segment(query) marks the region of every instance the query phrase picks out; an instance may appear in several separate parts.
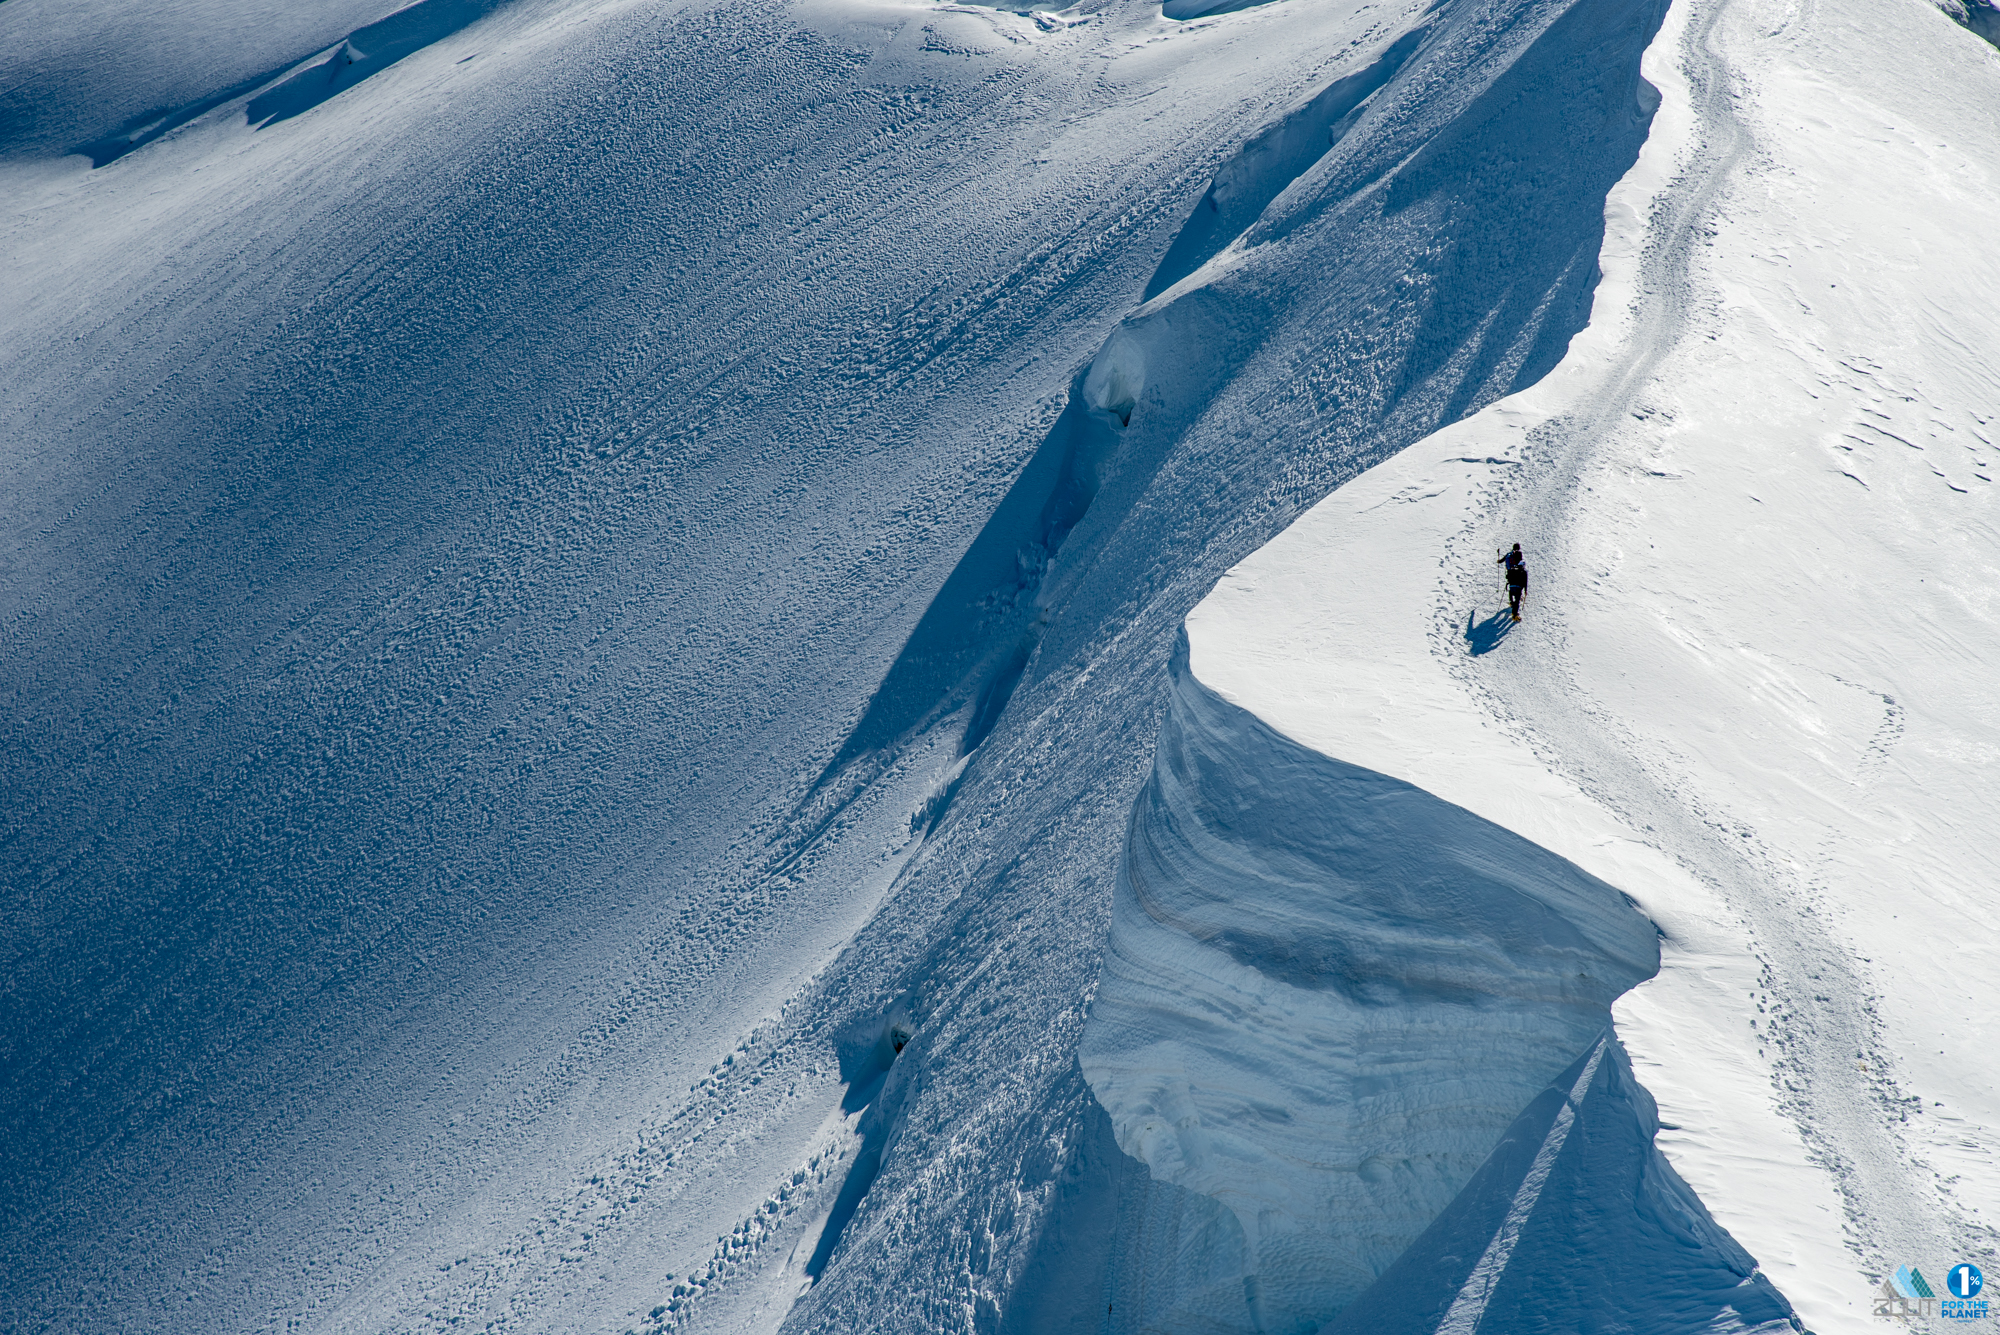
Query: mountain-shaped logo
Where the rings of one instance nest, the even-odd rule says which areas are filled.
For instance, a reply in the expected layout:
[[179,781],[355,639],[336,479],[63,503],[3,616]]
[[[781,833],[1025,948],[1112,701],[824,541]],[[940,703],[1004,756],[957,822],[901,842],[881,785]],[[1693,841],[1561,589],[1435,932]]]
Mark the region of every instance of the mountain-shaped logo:
[[1890,1278],[1885,1280],[1877,1294],[1873,1314],[1878,1317],[1907,1321],[1936,1316],[1938,1298],[1920,1271],[1909,1265],[1900,1265]]

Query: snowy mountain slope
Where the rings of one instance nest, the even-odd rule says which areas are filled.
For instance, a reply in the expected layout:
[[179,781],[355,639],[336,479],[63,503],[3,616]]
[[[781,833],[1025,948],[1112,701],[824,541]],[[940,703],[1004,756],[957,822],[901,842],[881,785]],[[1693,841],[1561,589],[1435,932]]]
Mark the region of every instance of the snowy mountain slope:
[[96,151],[107,159],[275,79],[286,70],[341,39],[350,30],[384,16],[380,0],[342,0],[309,6],[270,3],[228,6],[187,3],[143,6],[91,6],[54,0],[12,0],[18,8],[7,15],[7,83],[0,95],[0,156],[16,167],[47,155]]
[[[799,1060],[792,1096],[729,1121],[777,1143],[737,1174],[684,1174],[618,1236],[645,1263],[567,1299],[575,1220],[640,1133],[677,1147],[715,1106],[702,1082],[865,918],[956,739],[919,747],[840,822],[853,836],[803,863],[780,825],[852,723],[928,596],[1046,429],[1053,399],[1141,285],[1216,158],[1287,80],[1305,87],[1330,57],[1309,43],[1289,61],[1229,59],[1185,93],[1146,66],[1149,42],[1226,56],[1244,32],[1088,20],[1050,32],[1021,17],[893,9],[846,11],[800,27],[779,11],[620,11],[498,15],[293,118],[252,130],[239,102],[92,173],[76,158],[12,168],[8,321],[8,979],[7,1305],[27,1319],[234,1329],[291,1321],[365,1330],[421,1321],[438,1286],[536,1328],[649,1308],[823,1144],[840,1092],[824,1043]],[[1366,62],[1374,19],[1330,15],[1321,46]]]
[[[1072,1053],[1099,957],[1120,837],[1153,748],[1178,621],[1216,575],[1357,469],[1554,366],[1588,306],[1605,192],[1644,136],[1635,65],[1658,12],[1592,0],[1437,10],[1272,6],[1182,25],[1136,4],[1038,18],[950,7],[512,5],[452,28],[291,115],[250,122],[244,70],[346,78],[289,30],[144,83],[150,29],[98,18],[88,64],[10,39],[10,81],[64,114],[9,143],[5,359],[6,1031],[5,1306],[13,1325],[121,1329],[625,1329],[666,1323],[1053,1327],[1156,1264],[1138,1242],[1033,1289],[1062,1262],[1063,1194],[1105,1139]],[[1227,177],[1265,200],[1250,235],[1131,320],[1088,393],[1068,393],[1235,148],[1275,123],[1318,133],[1329,87],[1389,77],[1326,130],[1332,152],[1241,156]],[[58,159],[49,150],[125,133],[130,152]],[[221,11],[184,10],[175,41],[218,30]],[[0,25],[35,28],[45,13],[10,0]]]
[[1228,1255],[1198,1264],[1184,1250],[1178,1272],[1223,1274],[1219,1293],[1197,1292],[1144,1313],[1146,1329],[1225,1329],[1251,1287],[1251,1330],[1312,1327],[1368,1290],[1470,1182],[1503,1131],[1577,1053],[1597,1045],[1611,1025],[1610,1002],[1658,968],[1656,932],[1617,891],[1515,836],[1406,785],[1302,751],[1187,679],[1183,660],[1150,783],[1136,810],[1119,881],[1109,953],[1079,1053],[1083,1071],[1124,1148],[1152,1177],[1226,1205],[1238,1227],[1215,1229]]
[[[1924,10],[1834,3],[1678,9],[1648,57],[1647,76],[1667,94],[1639,166],[1612,197],[1605,269],[1591,328],[1548,380],[1405,452],[1339,491],[1221,583],[1189,620],[1192,671],[1201,682],[1301,744],[1410,783],[1517,832],[1627,891],[1663,929],[1662,971],[1617,1005],[1618,1029],[1669,1124],[1658,1143],[1705,1204],[1817,1330],[1869,1329],[1872,1294],[1899,1263],[1932,1272],[1991,1258],[1996,1129],[1985,938],[1965,928],[1988,903],[1994,716],[1984,683],[1997,647],[1990,595],[1996,541],[1990,485],[1999,274],[1989,251],[1956,241],[1995,214],[2000,58]],[[1491,563],[1496,544],[1519,539],[1534,569],[1525,622],[1507,624]]]
[[[878,969],[901,934],[940,942],[899,976],[916,1033],[866,1117],[882,1149],[878,1168],[825,1277],[792,1314],[799,1327],[995,1322],[1011,1330],[1142,1328],[1151,1310],[1137,1295],[1181,1280],[1188,1250],[1147,1231],[1154,1221],[1178,1229],[1187,1216],[1157,1209],[1160,1187],[1114,1149],[1068,1055],[1082,1010],[1073,1001],[1094,977],[1096,924],[1049,916],[1049,904],[1101,904],[1157,716],[1157,673],[1179,600],[1199,591],[1209,568],[1163,569],[1162,551],[1187,551],[1200,525],[1251,511],[1236,499],[1257,483],[1258,443],[1328,446],[1296,381],[1302,364],[1328,402],[1381,403],[1388,414],[1452,411],[1455,394],[1538,373],[1548,288],[1591,279],[1567,245],[1546,244],[1508,268],[1475,263],[1497,214],[1525,202],[1500,190],[1447,187],[1472,243],[1442,246],[1411,269],[1400,196],[1378,188],[1385,165],[1408,163],[1409,120],[1436,113],[1440,84],[1471,104],[1403,182],[1420,189],[1432,163],[1445,180],[1494,169],[1493,146],[1512,142],[1598,169],[1617,160],[1598,156],[1644,122],[1633,84],[1618,78],[1618,43],[1630,61],[1647,32],[1630,18],[1580,8],[1546,29],[1493,87],[1445,74],[1421,50],[1384,90],[1426,101],[1377,103],[1330,157],[1280,197],[1247,242],[1128,319],[1098,356],[1050,441],[1065,449],[1118,427],[1112,469],[1042,583],[1048,619],[1000,728],[983,743],[944,823],[917,856],[905,886],[842,967]],[[917,917],[925,882],[989,860],[997,874],[972,880],[940,929]],[[1449,276],[1454,294],[1488,301],[1488,337],[1449,354],[1429,338],[1466,333],[1459,306],[1429,296]],[[1578,230],[1542,234],[1595,236],[1601,205],[1528,196]],[[1377,381],[1400,358],[1341,355],[1369,339],[1407,347],[1414,384]],[[1593,92],[1594,123],[1539,98],[1578,85]],[[954,1237],[944,1281],[917,1281],[940,1229]],[[1429,327],[1403,317],[1370,327],[1383,289]],[[1234,1309],[1219,1314],[1233,1328],[1252,1319],[1238,1271]],[[1360,431],[1369,417],[1359,410],[1326,424],[1325,433]],[[1073,765],[1088,755],[1087,787]],[[1005,1072],[994,1088],[976,1073]]]

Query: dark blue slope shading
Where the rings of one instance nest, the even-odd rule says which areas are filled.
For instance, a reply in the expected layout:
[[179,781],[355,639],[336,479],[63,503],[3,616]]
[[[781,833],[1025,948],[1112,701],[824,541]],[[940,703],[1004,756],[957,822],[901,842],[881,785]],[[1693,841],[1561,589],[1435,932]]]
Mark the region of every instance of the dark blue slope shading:
[[[985,466],[945,422],[1062,386],[1011,372],[1018,347],[1072,368],[1159,262],[1169,207],[1080,209],[1074,231],[959,209],[943,230],[930,206],[969,193],[961,139],[898,138],[893,170],[880,170],[881,100],[850,40],[792,30],[781,8],[635,6],[601,61],[528,61],[519,86],[472,101],[493,133],[451,139],[463,168],[400,152],[343,184],[297,240],[241,229],[242,276],[163,266],[143,321],[109,320],[19,403],[23,459],[80,460],[25,546],[51,582],[5,618],[1,872],[44,927],[6,941],[14,1009],[0,1028],[0,1306],[48,1329],[244,1329],[293,1317],[276,1278],[322,1264],[320,1309],[367,1282],[356,1238],[392,1250],[431,1225],[387,1202],[378,1175],[544,1134],[558,1075],[630,1050],[635,1082],[682,1059],[657,1033],[709,1033],[706,1004],[784,934],[811,929],[826,883],[764,878],[766,811],[791,802],[798,758],[834,755],[902,641],[979,526],[948,508],[987,489],[922,482],[933,462]],[[935,1329],[959,1279],[936,1250],[1026,1219],[1021,1184],[993,1167],[1049,1129],[1041,1072],[1009,1045],[1066,1043],[1073,1004],[1094,979],[1108,875],[1158,733],[1166,662],[1181,619],[1218,577],[1336,485],[1442,424],[1452,403],[1487,401],[1545,371],[1587,313],[1604,198],[1644,139],[1631,94],[1654,8],[1602,0],[1626,25],[1589,80],[1547,90],[1577,132],[1515,166],[1562,186],[1533,202],[1434,191],[1387,220],[1368,188],[1456,114],[1447,96],[1517,56],[1507,25],[1549,4],[1467,5],[1458,43],[1424,44],[1333,152],[1343,171],[1282,197],[1312,214],[1219,299],[1228,352],[1156,382],[1087,477],[1089,496],[1022,620],[966,624],[944,647],[976,670],[998,639],[980,747],[951,810],[880,920],[825,976],[836,1020],[924,978],[952,1047],[910,1097],[912,1131],[869,1192],[795,1323],[825,1329]],[[1506,287],[1548,299],[1475,319],[1429,300],[1453,238],[1502,232],[1518,239]],[[1510,351],[1490,376],[1468,356],[1424,381],[1379,375],[1413,341]],[[939,104],[953,125],[1006,115],[1012,86],[982,83]],[[929,531],[849,488],[908,488],[951,519]],[[792,230],[763,222],[798,216],[852,176],[853,208]],[[988,220],[1025,259],[960,260]],[[907,306],[923,336],[862,331]],[[1036,944],[1011,971],[992,959],[1015,936]],[[986,585],[1006,594],[1015,546]]]
[[1996,6],[1992,0],[1963,0],[1959,7],[1943,7],[1946,15],[1956,22],[1995,46],[2000,48],[2000,6]]
[[1080,391],[1083,373],[1077,374],[1066,409],[928,607],[828,774],[862,754],[892,745],[913,730],[969,702],[975,705],[960,750],[971,751],[987,733],[1019,680],[1044,619],[1037,599],[1052,562],[1095,497],[1105,464],[1117,445],[1115,424],[1103,414],[1090,412]]
[[[271,67],[193,99],[150,108],[125,119],[114,129],[68,150],[90,157],[93,168],[103,167],[235,99],[264,88],[246,106],[248,122],[261,126],[298,115],[431,44],[452,35],[500,7],[504,0],[420,0],[349,33],[333,51],[304,68],[296,68],[309,54],[303,51]],[[291,76],[267,89],[289,71]]]
[[1281,192],[1326,154],[1351,127],[1361,106],[1393,77],[1429,32],[1421,26],[1397,39],[1367,68],[1332,82],[1299,109],[1256,134],[1220,169],[1148,282],[1142,299],[1149,300],[1195,271],[1250,227]]
[[274,68],[234,83],[216,92],[180,105],[156,108],[127,119],[111,132],[74,148],[71,152],[88,156],[94,169],[105,166],[236,98],[244,95],[277,78],[299,61],[293,58]]
[[1659,1125],[1654,1101],[1636,1081],[1622,1047],[1607,1034],[1527,1107],[1456,1199],[1378,1281],[1323,1328],[1321,1335],[1534,1335],[1544,1332],[1619,1332],[1631,1335],[1679,1335],[1694,1332],[1803,1330],[1784,1297],[1757,1270],[1753,1258],[1714,1220],[1653,1144]]
[[247,121],[260,127],[301,114],[419,50],[453,34],[500,7],[504,0],[420,0],[378,21],[354,30],[327,59],[296,73],[282,83],[252,99],[247,108]]

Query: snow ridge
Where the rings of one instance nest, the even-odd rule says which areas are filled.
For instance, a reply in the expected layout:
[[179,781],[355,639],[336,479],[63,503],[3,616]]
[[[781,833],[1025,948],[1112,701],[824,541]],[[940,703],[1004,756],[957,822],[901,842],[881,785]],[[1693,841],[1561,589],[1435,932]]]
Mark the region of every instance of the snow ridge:
[[[1122,1278],[1154,1273],[1147,1217],[1241,1230],[1233,1214],[1125,1157],[1075,1058],[1113,913],[1113,876],[1172,694],[1168,666],[1183,618],[1223,571],[1358,471],[1554,366],[1587,314],[1608,191],[1647,132],[1636,62],[1660,16],[1655,4],[1455,1],[1445,6],[1280,5],[1176,25],[1144,3],[1110,3],[1055,24],[957,7],[528,5],[440,40],[262,130],[227,103],[93,172],[76,159],[22,169],[7,364],[4,789],[12,987],[1,1110],[6,1304],[50,1326],[189,1330],[796,1328],[1090,1328]],[[1244,139],[1366,70],[1417,27],[1426,32],[1318,158],[1317,121],[1248,229],[1134,311],[1190,207]],[[872,1056],[893,1014],[911,1033],[886,1075]],[[236,67],[158,102],[185,107],[244,76]],[[377,16],[344,11],[309,51]]]
[[[1089,955],[1061,971],[1065,950],[1095,951],[1093,927],[1049,922],[1031,887],[1057,891],[1056,903],[1095,904],[1158,736],[1160,670],[1185,612],[1236,550],[1353,467],[1548,371],[1579,324],[1594,280],[1603,195],[1636,153],[1652,105],[1635,71],[1660,9],[1584,3],[1439,8],[1426,35],[1324,154],[1279,188],[1245,232],[1122,322],[1090,365],[1045,448],[1067,458],[1077,428],[1097,439],[1090,501],[1055,553],[1023,546],[1010,568],[1035,572],[1030,646],[993,728],[973,753],[891,905],[860,943],[873,951],[933,893],[950,903],[945,923],[917,929],[942,946],[907,973],[871,959],[878,993],[913,997],[912,1090],[866,1196],[824,1276],[791,1316],[797,1326],[935,1321],[937,1309],[907,1289],[906,1239],[938,1226],[972,1231],[971,1311],[1035,1310],[1039,1329],[1093,1329],[1106,1295],[1118,1329],[1138,1329],[1165,1310],[1237,1326],[1283,1310],[1294,1323],[1322,1319],[1369,1282],[1450,1198],[1523,1103],[1605,1026],[1610,987],[1563,1041],[1520,1066],[1443,1175],[1391,1214],[1359,1271],[1314,1229],[1258,1234],[1204,1212],[1204,1197],[1137,1170],[1089,1112],[1051,1120],[1036,1108],[1071,1108],[1075,1010],[1052,1004],[1095,976]],[[1072,947],[1045,950],[1045,998],[1000,1027],[986,1022],[988,949],[1017,935],[1020,921],[1043,921]],[[961,664],[996,652],[973,610],[1010,604],[966,598],[949,584],[938,627],[956,639]],[[967,1052],[1011,1076],[988,1095],[962,1077]],[[905,655],[936,657],[929,613]],[[991,1163],[1000,1186],[952,1167],[965,1155]],[[1010,570],[980,538],[964,563]],[[1064,1291],[1030,1295],[1030,1277],[1059,1272]],[[1542,191],[1508,163],[1549,163],[1531,180],[1564,184]],[[1090,754],[1088,777],[1061,757]]]
[[1152,778],[1135,811],[1120,872],[1105,970],[1078,1053],[1086,1079],[1110,1115],[1119,1145],[1161,1180],[1224,1204],[1239,1228],[1217,1232],[1210,1256],[1153,1256],[1154,1272],[1121,1284],[1148,1297],[1133,1323],[1163,1330],[1293,1329],[1338,1310],[1370,1286],[1467,1185],[1517,1113],[1582,1052],[1601,1056],[1612,1000],[1658,969],[1657,934],[1621,893],[1521,838],[1407,785],[1306,750],[1216,696],[1192,677],[1181,654]]

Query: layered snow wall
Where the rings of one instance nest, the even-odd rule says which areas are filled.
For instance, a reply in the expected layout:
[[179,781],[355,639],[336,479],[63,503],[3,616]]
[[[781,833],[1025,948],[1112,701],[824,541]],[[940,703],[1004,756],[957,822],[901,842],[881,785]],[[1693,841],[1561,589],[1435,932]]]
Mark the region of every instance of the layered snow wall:
[[1174,1331],[1300,1331],[1342,1311],[1342,1330],[1428,1330],[1507,1280],[1504,1301],[1533,1306],[1551,1268],[1590,1293],[1540,1301],[1551,1310],[1585,1312],[1636,1281],[1654,1300],[1626,1309],[1637,1330],[1692,1330],[1735,1310],[1753,1325],[1790,1316],[1786,1306],[1653,1150],[1654,1114],[1611,1035],[1611,1001],[1658,969],[1658,933],[1621,892],[1525,839],[1408,784],[1310,751],[1215,695],[1192,676],[1181,654],[1153,771],[1128,830],[1103,978],[1078,1053],[1120,1149],[1141,1163],[1152,1184],[1123,1192],[1123,1245],[1111,1263],[1115,1329]]
[[[11,231],[4,670],[9,918],[4,1286],[8,1309],[47,1326],[192,1330],[827,1328],[1052,1330],[1146,1307],[1164,1227],[1205,1257],[1225,1323],[1251,1312],[1227,1231],[1279,1258],[1313,1228],[1244,1235],[1236,1211],[1127,1157],[1075,1060],[1132,809],[1151,772],[1180,621],[1217,578],[1341,481],[1555,365],[1589,309],[1606,192],[1637,154],[1651,107],[1636,71],[1658,4],[1275,5],[1181,25],[1136,2],[1035,19],[955,8],[432,4],[383,29],[357,8],[151,91],[111,92],[61,49],[36,55],[37,144],[92,144],[91,157],[8,164]],[[911,1030],[886,1075],[875,1057],[887,1016]]]

